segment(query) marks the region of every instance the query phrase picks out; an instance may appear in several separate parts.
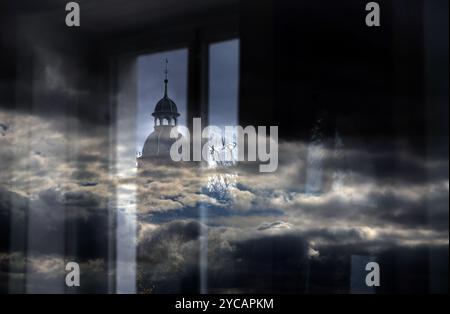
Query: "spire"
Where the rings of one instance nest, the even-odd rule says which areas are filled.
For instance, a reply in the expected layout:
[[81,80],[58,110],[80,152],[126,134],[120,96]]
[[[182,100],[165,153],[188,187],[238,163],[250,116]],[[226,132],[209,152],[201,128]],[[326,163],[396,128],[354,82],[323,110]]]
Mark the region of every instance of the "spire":
[[168,76],[168,61],[166,57],[165,62],[165,81],[164,79],[165,86],[164,93],[164,97],[167,97],[167,92]]
[[153,117],[160,120],[160,123],[164,119],[173,119],[177,118],[180,114],[178,112],[176,104],[168,97],[168,71],[167,66],[168,68],[168,61],[166,57],[165,62],[165,72],[164,70],[165,75],[164,84],[165,84],[164,91],[164,96],[158,101],[152,114]]

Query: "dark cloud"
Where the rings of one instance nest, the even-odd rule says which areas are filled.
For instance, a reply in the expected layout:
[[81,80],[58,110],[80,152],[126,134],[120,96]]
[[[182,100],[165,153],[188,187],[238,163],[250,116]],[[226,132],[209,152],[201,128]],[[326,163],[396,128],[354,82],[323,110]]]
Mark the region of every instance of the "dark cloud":
[[103,202],[100,197],[88,191],[68,192],[62,192],[54,189],[42,191],[39,198],[33,200],[10,191],[0,190],[0,230],[1,235],[0,242],[1,251],[6,252],[9,248],[11,237],[11,221],[14,221],[14,227],[19,230],[28,228],[29,238],[28,249],[29,253],[50,254],[63,254],[70,253],[82,258],[101,258],[106,256],[110,238],[110,215],[114,215],[114,211],[110,213],[106,208],[99,207]]
[[79,190],[81,191],[71,191],[63,192],[58,190],[52,189],[47,190],[43,191],[39,194],[39,199],[46,203],[48,205],[53,206],[57,205],[67,207],[81,207],[85,209],[94,208],[99,206],[102,202],[101,197],[89,191]]
[[[324,229],[309,233],[293,232],[235,235],[232,231],[221,228],[210,228],[206,230],[204,226],[192,221],[178,221],[164,225],[146,235],[139,245],[138,261],[140,269],[140,278],[142,288],[147,283],[155,293],[180,293],[198,291],[201,280],[200,270],[201,262],[199,249],[202,244],[202,236],[208,235],[207,282],[208,291],[214,293],[238,292],[249,293],[266,293],[270,292],[283,293],[349,293],[351,288],[350,281],[352,274],[352,256],[371,256],[377,260],[383,272],[381,292],[421,292],[427,289],[423,281],[430,273],[427,260],[432,256],[438,256],[436,262],[439,267],[434,274],[444,275],[449,273],[442,266],[448,259],[448,247],[441,245],[431,247],[421,246],[412,247],[384,244],[380,249],[380,243],[368,241],[354,241],[363,237],[355,231],[349,231],[345,236],[348,240],[337,242],[337,238],[343,239],[343,235]],[[312,238],[325,238],[329,240],[328,244],[311,246]],[[445,289],[441,280],[437,285]],[[320,252],[312,255],[311,250]],[[360,280],[365,280],[363,272]]]
[[[13,227],[20,228],[21,223],[22,226],[25,218],[29,202],[27,198],[22,196],[17,193],[8,191],[0,186],[0,252],[8,250],[10,245],[11,233],[11,225],[12,217],[16,217],[18,226]],[[14,214],[12,213],[14,210]]]
[[258,226],[257,230],[277,229],[284,228],[291,228],[291,225],[283,221],[274,221],[276,222],[268,223],[263,223],[259,226]]
[[[107,293],[109,290],[108,284],[113,278],[114,272],[108,272],[107,265],[103,259],[89,259],[83,260],[76,257],[70,256],[65,257],[53,254],[49,255],[36,255],[24,256],[17,253],[13,253],[9,254],[0,252],[0,289],[0,293],[60,293]],[[65,269],[65,264],[70,261],[76,261],[80,267],[80,287],[65,287],[65,277],[67,273]],[[26,275],[26,282],[22,281]]]
[[[385,143],[362,144],[345,138],[338,144],[332,139],[312,143],[286,142],[280,144],[280,161],[277,173],[259,174],[256,164],[243,163],[224,169],[204,169],[194,166],[152,164],[136,173],[125,163],[125,175],[115,176],[111,166],[108,144],[101,132],[88,135],[84,132],[77,133],[76,122],[50,124],[54,120],[16,116],[17,120],[30,127],[25,131],[11,123],[6,135],[1,137],[0,157],[9,170],[0,172],[0,252],[14,256],[23,253],[42,262],[58,265],[55,261],[69,257],[85,262],[99,260],[105,262],[111,255],[111,245],[117,244],[117,211],[124,213],[123,217],[134,219],[134,210],[140,227],[137,243],[131,234],[129,244],[138,251],[138,279],[140,291],[167,292],[191,292],[200,290],[202,274],[207,274],[207,288],[212,292],[348,292],[352,255],[375,256],[388,266],[390,282],[385,291],[409,291],[406,285],[395,283],[398,278],[410,283],[417,279],[421,286],[411,291],[421,291],[427,275],[435,281],[444,271],[442,265],[449,253],[442,247],[448,244],[448,164],[443,156],[423,156],[418,152],[402,146]],[[35,261],[21,257],[3,267],[2,279],[9,270],[11,278],[24,273],[23,264],[29,265]],[[421,275],[411,276],[397,265],[405,261]],[[32,138],[33,150],[29,151],[30,134],[41,134]],[[11,247],[11,243],[17,243],[16,234],[24,245]],[[105,281],[110,274],[101,270],[102,277]],[[228,175],[232,178],[223,185],[223,178]],[[445,282],[440,281],[437,285],[445,290]],[[203,258],[207,244],[207,265]]]

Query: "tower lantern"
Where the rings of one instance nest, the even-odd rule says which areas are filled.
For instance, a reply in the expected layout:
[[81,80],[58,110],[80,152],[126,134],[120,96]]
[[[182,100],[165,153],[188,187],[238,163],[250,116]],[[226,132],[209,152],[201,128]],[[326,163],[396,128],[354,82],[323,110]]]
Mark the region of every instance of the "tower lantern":
[[165,70],[164,89],[164,95],[162,99],[158,101],[157,105],[155,107],[154,111],[151,115],[154,117],[155,127],[162,125],[177,126],[177,119],[179,115],[176,104],[168,97],[168,68],[167,70],[168,62],[167,58],[165,62],[166,66]]

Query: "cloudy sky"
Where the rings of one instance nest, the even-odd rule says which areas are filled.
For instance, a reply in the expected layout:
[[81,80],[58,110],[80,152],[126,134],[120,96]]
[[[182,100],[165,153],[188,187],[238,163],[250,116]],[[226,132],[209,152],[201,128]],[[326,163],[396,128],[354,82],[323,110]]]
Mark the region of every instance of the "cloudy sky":
[[[91,127],[89,134],[83,131],[78,120],[68,117],[55,119],[5,110],[0,112],[0,155],[3,169],[0,173],[0,282],[2,291],[11,291],[24,280],[28,292],[63,292],[64,265],[69,259],[79,262],[83,271],[81,291],[109,291],[111,282],[129,274],[117,273],[114,265],[125,264],[121,269],[134,269],[136,292],[170,293],[194,291],[219,292],[351,292],[350,278],[364,272],[351,262],[357,258],[377,260],[386,274],[383,278],[385,292],[424,291],[438,286],[448,260],[448,159],[435,156],[425,159],[406,146],[398,143],[376,142],[368,144],[356,139],[342,138],[337,134],[332,138],[319,137],[307,143],[295,141],[280,142],[278,171],[261,175],[253,164],[242,164],[222,169],[210,169],[187,165],[150,164],[117,177],[105,148],[109,143],[103,126]],[[110,258],[108,251],[112,243],[118,243],[137,254],[122,261]],[[115,227],[114,219],[126,227]],[[116,235],[122,240],[113,242]]]
[[[46,5],[17,5],[17,1],[6,1],[6,10],[0,10],[0,77],[0,293],[413,293],[448,292],[449,210],[448,125],[448,1],[407,2],[397,1],[383,9],[382,28],[365,28],[359,4],[349,1],[344,5],[335,1],[298,1],[297,6],[288,1],[256,1],[238,6],[196,5],[190,0],[173,10],[173,2],[159,1],[136,2],[125,9],[117,3],[103,9],[102,3],[84,6],[81,28],[65,28],[62,1],[45,1]],[[225,167],[206,167],[192,163],[164,163],[149,160],[138,168],[136,155],[153,128],[152,111],[163,95],[165,58],[169,60],[169,96],[177,103],[181,125],[186,124],[188,98],[192,102],[207,95],[210,122],[219,126],[240,123],[279,125],[278,167],[274,173],[259,173],[258,163],[241,162]],[[380,264],[382,286],[369,289],[365,284],[365,264],[374,261]],[[77,262],[81,269],[80,287],[65,286],[66,263]],[[209,43],[208,39],[239,30],[240,40]]]
[[[378,292],[448,292],[448,205],[449,201],[448,144],[440,145],[439,137],[407,138],[403,136],[352,136],[338,128],[330,132],[326,115],[318,117],[307,139],[279,139],[279,167],[272,173],[260,173],[256,163],[238,163],[234,166],[210,168],[188,163],[180,164],[148,163],[137,169],[135,154],[153,128],[150,116],[156,103],[163,95],[164,58],[169,58],[169,95],[177,104],[182,117],[186,116],[187,53],[184,49],[142,56],[136,60],[136,71],[120,76],[118,94],[111,97],[117,107],[116,116],[108,115],[109,103],[93,103],[102,98],[93,91],[97,75],[79,66],[72,58],[40,46],[35,49],[30,84],[18,80],[16,84],[30,95],[28,110],[1,103],[0,109],[0,292],[105,292],[154,293],[208,292],[215,293],[324,293],[374,292],[361,284],[365,279],[364,265],[370,260],[380,263],[382,278]],[[216,125],[233,124],[237,119],[239,41],[231,41],[210,46],[210,120]],[[65,285],[65,264],[70,261],[79,262],[81,269],[81,287],[70,290]],[[135,74],[136,108],[132,107],[127,89],[120,86]]]

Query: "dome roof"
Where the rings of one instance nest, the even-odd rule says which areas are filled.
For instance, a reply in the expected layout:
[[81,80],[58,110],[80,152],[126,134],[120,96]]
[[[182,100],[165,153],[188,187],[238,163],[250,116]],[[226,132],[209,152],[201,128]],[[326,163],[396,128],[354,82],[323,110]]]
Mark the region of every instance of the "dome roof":
[[179,115],[176,104],[166,95],[156,104],[155,111],[151,114],[154,116],[165,115],[175,116],[179,116]]
[[[153,157],[161,157],[165,158],[170,159],[170,151],[172,144],[176,142],[177,138],[171,138],[170,135],[173,128],[172,126],[164,125],[156,126],[154,131],[149,135],[144,144],[142,152],[142,158]],[[179,139],[182,135],[178,134]]]

